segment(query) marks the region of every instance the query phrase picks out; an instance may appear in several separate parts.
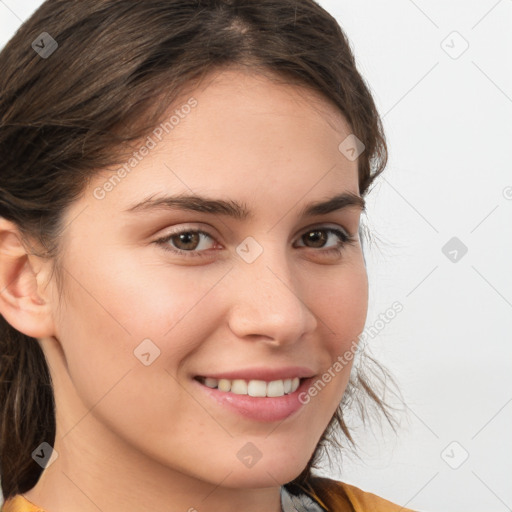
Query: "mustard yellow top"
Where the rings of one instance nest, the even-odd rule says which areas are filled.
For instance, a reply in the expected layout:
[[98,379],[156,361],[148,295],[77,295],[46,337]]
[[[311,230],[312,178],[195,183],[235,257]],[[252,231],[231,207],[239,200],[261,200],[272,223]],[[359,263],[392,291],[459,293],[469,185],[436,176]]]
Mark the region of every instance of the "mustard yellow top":
[[[308,484],[299,488],[295,487],[295,491],[299,490],[308,496],[321,509],[331,512],[412,512],[415,511],[402,507],[376,495],[349,484],[327,478],[314,476]],[[20,494],[5,501],[0,512],[49,512],[32,503]],[[301,509],[314,510],[306,506]],[[302,500],[301,503],[307,504]]]

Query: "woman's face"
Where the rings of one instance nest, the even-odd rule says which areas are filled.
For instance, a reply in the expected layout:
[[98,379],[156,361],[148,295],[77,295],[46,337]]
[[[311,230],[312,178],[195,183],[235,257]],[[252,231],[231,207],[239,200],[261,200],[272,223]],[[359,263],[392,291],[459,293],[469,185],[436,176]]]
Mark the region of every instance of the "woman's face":
[[[80,456],[85,466],[101,459],[103,472],[120,464],[151,474],[158,467],[226,487],[269,487],[289,482],[302,471],[341,400],[349,377],[351,361],[336,365],[363,330],[367,311],[367,276],[358,234],[361,208],[354,199],[338,209],[303,213],[311,206],[342,194],[359,195],[357,161],[338,148],[352,132],[337,110],[317,96],[288,85],[278,85],[265,78],[232,70],[220,73],[204,86],[190,91],[169,112],[170,123],[140,143],[146,145],[120,173],[121,165],[93,179],[80,199],[66,212],[63,242],[64,295],[54,294],[55,337],[41,340],[52,371],[57,405],[58,434],[55,448],[67,463]],[[236,392],[213,390],[195,378],[229,375],[235,380],[276,381],[316,375],[288,397],[243,397],[244,383],[234,384]],[[175,196],[201,196],[187,207],[170,203]],[[277,382],[268,387],[278,396],[290,384]],[[249,383],[249,393],[261,393],[261,383]],[[143,202],[150,197],[152,201],[170,199],[158,207]],[[306,390],[319,379],[321,383],[312,394]],[[249,215],[233,214],[240,206]],[[345,243],[345,233],[356,240]]]

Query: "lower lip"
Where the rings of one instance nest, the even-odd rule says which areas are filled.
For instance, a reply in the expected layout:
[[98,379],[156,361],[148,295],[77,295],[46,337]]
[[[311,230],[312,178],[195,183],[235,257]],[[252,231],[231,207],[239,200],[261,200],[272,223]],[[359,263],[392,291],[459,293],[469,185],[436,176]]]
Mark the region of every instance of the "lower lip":
[[193,381],[207,397],[214,400],[219,404],[249,419],[257,421],[266,422],[282,421],[296,412],[304,405],[299,399],[299,395],[308,389],[314,377],[303,380],[297,389],[292,393],[278,397],[254,397],[247,395],[241,395],[229,392],[221,391],[215,388],[210,388],[195,379]]

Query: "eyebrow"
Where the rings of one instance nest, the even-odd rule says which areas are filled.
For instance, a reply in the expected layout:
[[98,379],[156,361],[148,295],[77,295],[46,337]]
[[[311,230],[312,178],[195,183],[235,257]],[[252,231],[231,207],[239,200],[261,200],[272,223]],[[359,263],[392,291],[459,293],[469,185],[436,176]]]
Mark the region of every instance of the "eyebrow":
[[[153,195],[134,205],[123,211],[126,212],[137,212],[162,209],[193,211],[210,214],[221,215],[225,215],[240,220],[245,220],[253,217],[252,213],[245,205],[233,200],[214,199],[197,195],[189,195],[182,194],[174,196],[167,196],[156,198]],[[358,195],[351,192],[345,192],[324,200],[311,203],[303,208],[299,213],[299,217],[305,217],[328,214],[333,212],[351,207],[365,211],[366,204],[364,199]]]

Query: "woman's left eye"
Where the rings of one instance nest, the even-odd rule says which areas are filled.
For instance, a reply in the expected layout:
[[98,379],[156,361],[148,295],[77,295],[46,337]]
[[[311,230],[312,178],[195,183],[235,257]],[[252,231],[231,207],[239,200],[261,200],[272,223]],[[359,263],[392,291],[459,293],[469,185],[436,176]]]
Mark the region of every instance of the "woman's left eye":
[[[210,239],[214,241],[213,237],[205,231],[199,230],[188,229],[176,232],[154,241],[165,250],[188,257],[199,256],[204,256],[205,248],[202,239]],[[356,244],[357,238],[340,229],[328,227],[321,227],[307,230],[299,239],[304,242],[316,244],[311,248],[319,248],[323,254],[340,254],[345,246],[349,244]],[[339,240],[334,246],[326,249],[324,244],[333,236]],[[174,247],[169,244],[172,243]]]
[[316,244],[320,243],[321,244],[328,240],[330,235],[335,235],[339,241],[335,246],[327,249],[322,244],[323,254],[340,254],[345,247],[350,244],[354,245],[357,241],[357,238],[338,228],[333,228],[322,227],[310,229],[299,238],[302,240],[307,240]]

